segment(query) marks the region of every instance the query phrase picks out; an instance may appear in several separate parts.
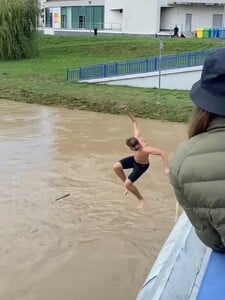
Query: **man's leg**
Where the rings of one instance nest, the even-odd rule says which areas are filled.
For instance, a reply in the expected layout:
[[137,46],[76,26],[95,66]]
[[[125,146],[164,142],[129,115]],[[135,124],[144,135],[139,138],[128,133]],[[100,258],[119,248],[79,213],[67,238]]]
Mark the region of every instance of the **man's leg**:
[[119,178],[124,182],[125,182],[126,178],[126,176],[123,170],[123,168],[120,162],[116,162],[113,166],[114,171]]
[[134,167],[134,157],[132,156],[128,156],[115,163],[113,166],[114,171],[118,177],[123,181],[121,182],[125,182],[126,178],[126,176],[123,170],[125,169],[129,169]]
[[134,185],[133,184],[129,179],[126,179],[124,184],[126,189],[128,190],[134,195],[138,198],[139,202],[138,208],[143,208],[144,204],[144,199],[142,195],[140,193],[136,186]]
[[[121,182],[125,182],[126,180],[126,176],[123,170],[123,168],[120,162],[116,162],[113,166],[114,171],[118,177],[123,181]],[[128,189],[125,189],[124,195],[125,193],[125,196],[128,192]]]

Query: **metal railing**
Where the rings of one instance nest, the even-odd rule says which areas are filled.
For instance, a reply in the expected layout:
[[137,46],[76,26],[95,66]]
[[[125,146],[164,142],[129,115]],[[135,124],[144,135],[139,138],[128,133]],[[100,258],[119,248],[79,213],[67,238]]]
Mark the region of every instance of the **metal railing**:
[[179,54],[169,55],[158,57],[152,57],[141,59],[135,60],[131,60],[119,62],[86,66],[80,67],[75,69],[67,68],[67,81],[74,81],[96,79],[126,75],[153,72],[161,70],[167,70],[181,68],[197,66],[203,65],[205,58],[211,53],[218,48],[213,49],[203,50],[202,51],[188,52]]
[[[82,29],[92,29],[96,28],[103,31],[122,31],[122,24],[120,23],[106,23],[94,22],[90,23],[84,22],[71,22],[71,27],[69,27],[68,28],[66,19],[61,19],[61,29],[79,30]],[[45,26],[48,27],[53,27],[53,25],[52,20],[47,20]]]

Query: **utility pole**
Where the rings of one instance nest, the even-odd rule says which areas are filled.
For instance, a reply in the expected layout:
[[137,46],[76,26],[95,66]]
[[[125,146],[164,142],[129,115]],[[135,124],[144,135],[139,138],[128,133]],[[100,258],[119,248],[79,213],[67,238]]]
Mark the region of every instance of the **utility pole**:
[[92,1],[88,1],[89,5],[89,21],[90,25],[89,23],[90,31],[90,35],[91,33],[92,22],[91,18],[92,20],[91,15],[91,7]]
[[158,97],[157,104],[161,103],[160,102],[160,100],[161,94],[160,96],[161,88],[161,60],[163,47],[164,45],[163,46],[163,42],[160,38],[159,43],[160,41],[159,46],[159,58],[158,67],[159,73],[158,80],[159,78],[158,85]]

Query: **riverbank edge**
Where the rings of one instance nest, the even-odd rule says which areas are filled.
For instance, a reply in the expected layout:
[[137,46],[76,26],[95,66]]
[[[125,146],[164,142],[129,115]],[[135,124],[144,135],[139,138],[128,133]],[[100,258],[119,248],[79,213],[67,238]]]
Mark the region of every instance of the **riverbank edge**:
[[[91,99],[84,93],[83,98],[80,94],[78,98],[70,94],[58,94],[53,92],[44,95],[34,90],[16,88],[14,87],[0,87],[0,99],[16,101],[25,103],[67,108],[68,109],[73,109],[103,113],[114,114],[125,114],[120,107],[125,104],[128,105],[130,109],[137,117],[153,119],[162,121],[179,122],[186,123],[189,119],[193,106],[190,100],[188,100],[187,93],[189,91],[181,91],[161,90],[161,100],[158,99],[158,93],[157,89],[142,89],[143,93],[147,91],[149,95],[149,99],[143,96],[143,102],[140,95],[139,100],[137,100],[132,96],[134,91],[141,93],[140,88],[131,88],[129,99],[126,94],[126,100],[114,96],[113,93],[115,86],[110,90],[111,97],[109,96],[106,100],[102,100],[102,94],[98,101]],[[87,84],[89,85],[88,94],[90,94],[91,86],[93,85],[93,93],[96,91],[95,84]],[[102,85],[96,93],[104,93]],[[128,87],[119,87],[123,92],[123,88],[127,92]],[[174,94],[173,101],[169,98]],[[177,101],[176,98],[177,91],[179,95]],[[167,98],[168,93],[170,93],[170,97]],[[94,98],[99,98],[96,94]],[[178,100],[183,97],[182,101]]]

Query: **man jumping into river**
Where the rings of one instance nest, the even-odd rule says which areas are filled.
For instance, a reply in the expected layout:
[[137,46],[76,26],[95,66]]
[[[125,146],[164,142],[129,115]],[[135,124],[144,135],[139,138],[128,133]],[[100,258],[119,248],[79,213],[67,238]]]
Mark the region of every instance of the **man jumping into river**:
[[[130,118],[131,119],[134,133],[134,136],[127,139],[125,144],[131,149],[129,150],[134,151],[134,155],[124,158],[114,164],[113,168],[117,176],[123,181],[125,189],[125,195],[129,191],[135,195],[138,198],[139,202],[138,208],[143,208],[144,204],[144,199],[137,188],[133,183],[149,168],[149,155],[160,155],[163,161],[164,169],[165,174],[169,175],[169,166],[167,156],[164,151],[160,150],[161,149],[154,148],[148,145],[144,138],[140,135],[139,125],[136,119],[130,111],[129,111],[127,106],[122,106],[123,110],[127,113]],[[124,172],[124,169],[128,169],[133,168],[133,170],[127,178]]]

